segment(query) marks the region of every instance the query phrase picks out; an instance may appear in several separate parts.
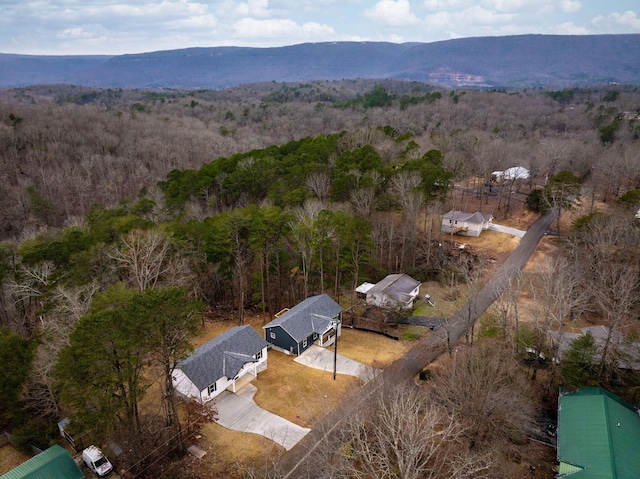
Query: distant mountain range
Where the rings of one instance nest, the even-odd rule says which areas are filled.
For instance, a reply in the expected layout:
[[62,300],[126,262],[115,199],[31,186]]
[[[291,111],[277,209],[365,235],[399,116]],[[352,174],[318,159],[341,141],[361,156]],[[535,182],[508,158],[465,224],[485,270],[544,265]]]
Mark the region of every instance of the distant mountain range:
[[640,34],[570,36],[532,35],[468,38],[429,43],[340,42],[304,44],[273,48],[225,47],[195,48],[113,56],[41,56],[0,54],[0,87],[16,87],[44,84],[71,84],[105,88],[163,88],[218,89],[245,83],[270,81],[291,82],[364,78],[418,81],[453,87],[465,86],[483,88],[532,87],[561,88],[609,83],[640,84]]

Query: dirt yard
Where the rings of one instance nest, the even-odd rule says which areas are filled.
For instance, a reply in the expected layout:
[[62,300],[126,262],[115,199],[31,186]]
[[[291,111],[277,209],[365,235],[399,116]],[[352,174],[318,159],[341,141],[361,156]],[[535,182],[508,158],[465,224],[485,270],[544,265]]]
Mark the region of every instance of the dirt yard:
[[0,446],[0,475],[4,474],[28,460],[31,456],[19,450],[10,444],[6,444]]

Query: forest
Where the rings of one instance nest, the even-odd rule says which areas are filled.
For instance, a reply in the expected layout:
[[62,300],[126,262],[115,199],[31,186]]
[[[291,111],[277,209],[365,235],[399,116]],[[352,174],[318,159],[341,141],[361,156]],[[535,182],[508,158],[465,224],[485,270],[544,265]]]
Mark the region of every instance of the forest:
[[[640,205],[640,92],[636,86],[608,85],[588,89],[448,90],[417,82],[346,80],[302,83],[259,83],[222,90],[104,90],[68,85],[38,86],[0,91],[0,359],[5,366],[0,374],[0,424],[18,446],[46,446],[58,437],[56,423],[69,416],[77,431],[88,431],[97,440],[116,440],[130,451],[120,460],[130,477],[148,477],[183,455],[185,445],[207,418],[177,397],[170,380],[175,364],[193,349],[192,339],[205,322],[219,317],[240,325],[250,316],[270,317],[313,294],[328,293],[348,309],[356,304],[355,288],[364,281],[399,271],[471,295],[486,278],[488,257],[450,253],[440,230],[440,216],[448,210],[484,211],[506,225],[552,208],[560,212],[551,238],[554,252],[530,267],[496,303],[489,322],[476,325],[484,339],[458,358],[461,364],[484,363],[484,370],[435,375],[427,394],[397,388],[368,405],[384,413],[377,424],[365,410],[353,415],[337,440],[353,449],[323,450],[324,477],[367,477],[369,467],[391,471],[388,477],[506,477],[504,443],[520,445],[541,404],[553,404],[560,387],[602,384],[638,405],[638,373],[617,366],[640,333],[640,221],[633,218]],[[590,335],[574,342],[561,365],[539,359],[558,356],[557,334],[587,320],[608,327],[604,350],[598,353]],[[470,424],[471,406],[460,397],[461,385],[472,383],[501,401],[503,414],[488,423],[477,417]],[[423,439],[418,450],[382,455],[370,448],[393,435],[382,427],[408,429]],[[532,173],[526,181],[496,181],[493,172],[523,166]],[[145,416],[143,402],[152,393],[165,405],[159,417]],[[519,305],[525,295],[535,304],[527,319]],[[247,474],[258,477],[280,477],[258,468]],[[401,422],[412,410],[419,423]],[[190,470],[188,477],[215,477]],[[159,377],[160,391],[150,386]]]

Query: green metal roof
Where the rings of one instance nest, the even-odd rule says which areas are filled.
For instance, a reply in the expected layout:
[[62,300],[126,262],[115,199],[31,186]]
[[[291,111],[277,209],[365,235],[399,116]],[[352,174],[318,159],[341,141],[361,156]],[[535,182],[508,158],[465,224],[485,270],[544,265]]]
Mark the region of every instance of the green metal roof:
[[0,479],[84,479],[84,474],[67,450],[58,445],[54,445],[15,468],[8,472],[0,476]]
[[572,479],[636,479],[640,470],[640,417],[630,404],[624,402],[621,398],[599,387],[580,388],[576,393],[561,394],[559,402],[558,427],[558,458],[560,462],[560,476]]

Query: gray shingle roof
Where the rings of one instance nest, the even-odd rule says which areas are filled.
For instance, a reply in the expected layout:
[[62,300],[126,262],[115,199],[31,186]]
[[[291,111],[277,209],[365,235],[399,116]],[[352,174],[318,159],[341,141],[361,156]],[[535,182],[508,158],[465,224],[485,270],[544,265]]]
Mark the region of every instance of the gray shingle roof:
[[249,324],[232,328],[193,351],[191,355],[177,365],[177,368],[182,370],[199,389],[203,390],[223,376],[234,378],[246,362],[255,362],[254,355],[269,345]]
[[342,307],[327,295],[323,294],[310,297],[300,303],[285,313],[264,326],[265,329],[276,326],[280,326],[295,340],[299,342],[306,338],[315,332],[321,334],[327,330],[332,319],[342,311]]
[[482,224],[486,221],[492,220],[492,215],[488,214],[484,214],[479,212],[473,213],[464,212],[460,211],[455,211],[451,210],[442,217],[445,219],[456,221],[467,222],[475,224]]
[[405,274],[392,274],[387,276],[367,292],[367,294],[382,293],[399,302],[405,302],[412,291],[422,283]]

